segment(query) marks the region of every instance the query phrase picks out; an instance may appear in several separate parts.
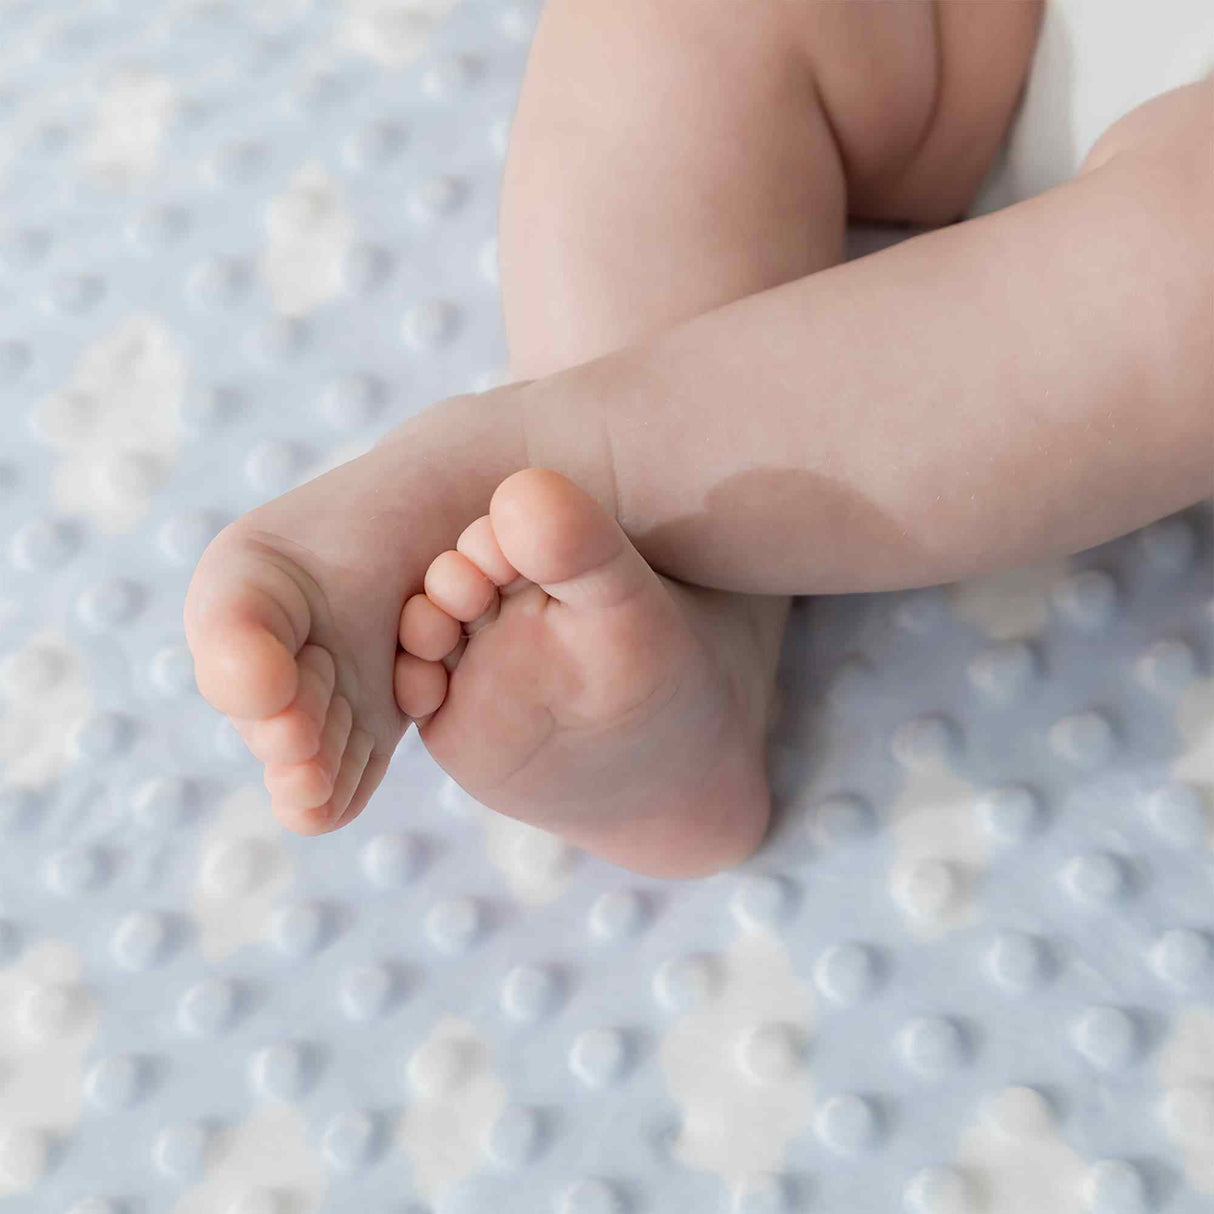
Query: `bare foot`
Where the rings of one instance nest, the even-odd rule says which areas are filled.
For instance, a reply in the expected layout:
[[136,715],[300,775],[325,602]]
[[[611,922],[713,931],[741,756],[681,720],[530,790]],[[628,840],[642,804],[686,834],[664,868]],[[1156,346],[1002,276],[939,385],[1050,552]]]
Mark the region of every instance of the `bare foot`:
[[762,840],[770,812],[763,752],[779,628],[771,600],[688,587],[661,577],[646,563],[615,522],[593,499],[556,472],[530,468],[508,477],[494,493],[488,513],[465,528],[454,547],[431,562],[422,593],[408,599],[401,614],[394,690],[402,712],[419,720],[422,738],[434,758],[472,795],[494,809],[555,832],[610,860],[659,877],[710,873],[746,857]]
[[202,558],[186,597],[185,622],[199,689],[212,705],[231,717],[254,755],[263,762],[274,811],[283,825],[307,835],[332,830],[355,817],[377,786],[409,721],[395,701],[392,680],[401,607],[407,598],[422,588],[425,568],[485,507],[497,482],[523,464],[523,446],[508,388],[494,393],[442,402],[401,427],[369,453],[248,514],[216,537]]

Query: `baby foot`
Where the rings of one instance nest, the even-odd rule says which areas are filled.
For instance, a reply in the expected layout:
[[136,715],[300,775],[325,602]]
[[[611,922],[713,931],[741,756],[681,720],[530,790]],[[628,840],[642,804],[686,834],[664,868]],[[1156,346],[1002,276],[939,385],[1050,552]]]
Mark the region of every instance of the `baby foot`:
[[532,468],[510,476],[495,490],[488,515],[477,519],[428,567],[422,593],[408,598],[401,613],[394,688],[401,711],[415,718],[431,755],[472,795],[492,808],[554,832],[612,861],[657,876],[691,876],[715,871],[749,855],[763,837],[770,809],[763,750],[775,656],[761,618],[770,601],[689,587],[658,576],[599,504],[558,473]]
[[199,689],[210,703],[231,718],[255,756],[262,760],[275,814],[285,826],[309,835],[337,828],[357,815],[381,780],[392,753],[409,722],[395,702],[392,677],[402,603],[422,586],[425,568],[484,507],[495,484],[523,462],[512,435],[511,396],[506,390],[480,398],[452,398],[405,424],[371,451],[248,514],[214,539],[196,570],[186,601],[185,622]]

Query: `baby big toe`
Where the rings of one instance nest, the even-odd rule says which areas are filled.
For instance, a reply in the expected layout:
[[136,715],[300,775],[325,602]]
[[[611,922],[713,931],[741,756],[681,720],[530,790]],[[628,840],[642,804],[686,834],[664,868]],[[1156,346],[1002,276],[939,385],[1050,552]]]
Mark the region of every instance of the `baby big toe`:
[[498,545],[522,577],[541,586],[550,595],[568,606],[599,608],[618,605],[639,594],[660,597],[660,579],[628,539],[618,523],[594,498],[556,471],[531,467],[511,475],[497,488],[491,501],[491,517]]
[[310,627],[310,608],[296,580],[285,566],[270,561],[226,531],[211,544],[196,570],[186,598],[184,620],[187,639],[194,657],[197,688],[216,709],[233,717],[260,720],[285,710],[298,693],[296,654]]

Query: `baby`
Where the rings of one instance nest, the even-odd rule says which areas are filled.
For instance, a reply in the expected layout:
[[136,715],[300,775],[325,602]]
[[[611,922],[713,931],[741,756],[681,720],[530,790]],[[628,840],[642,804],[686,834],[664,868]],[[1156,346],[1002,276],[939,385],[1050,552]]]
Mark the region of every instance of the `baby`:
[[[337,829],[364,809],[411,721],[436,761],[478,800],[632,869],[667,877],[705,874],[743,859],[763,838],[770,808],[763,750],[789,594],[882,590],[947,581],[1016,561],[1088,547],[1202,499],[1214,485],[1214,78],[1158,96],[1109,128],[1065,185],[961,224],[1010,129],[1042,21],[1037,0],[838,0],[551,0],[535,39],[506,169],[499,253],[514,385],[440,403],[404,423],[371,451],[236,521],[207,548],[189,591],[185,620],[201,693],[232,719],[259,761],[280,822],[305,834]],[[912,222],[935,230],[860,260],[841,265],[848,218]]]

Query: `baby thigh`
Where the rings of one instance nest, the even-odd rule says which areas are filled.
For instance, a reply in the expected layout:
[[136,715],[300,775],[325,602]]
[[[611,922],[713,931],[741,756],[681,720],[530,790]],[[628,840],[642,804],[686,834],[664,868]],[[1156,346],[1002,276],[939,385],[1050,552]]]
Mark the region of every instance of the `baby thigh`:
[[551,0],[539,25],[518,109],[506,171],[501,223],[501,272],[513,371],[520,377],[540,376],[634,342],[679,320],[831,264],[841,257],[846,201],[841,159],[819,101],[800,22],[789,19],[798,6],[781,3],[737,3],[697,0]]

